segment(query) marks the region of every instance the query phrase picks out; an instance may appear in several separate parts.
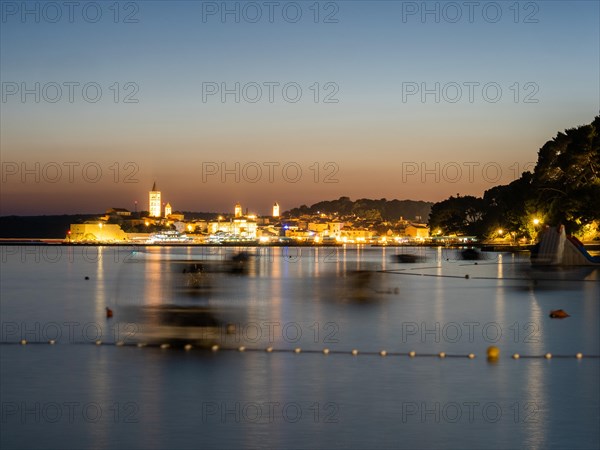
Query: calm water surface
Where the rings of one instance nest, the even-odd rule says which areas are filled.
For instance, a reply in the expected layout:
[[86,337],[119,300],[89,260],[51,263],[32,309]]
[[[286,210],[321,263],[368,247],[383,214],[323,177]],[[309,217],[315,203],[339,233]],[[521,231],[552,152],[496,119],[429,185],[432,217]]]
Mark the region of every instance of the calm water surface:
[[[252,254],[246,262],[231,262],[239,248],[192,248],[2,247],[0,302],[2,327],[0,351],[1,448],[469,448],[545,448],[584,449],[600,448],[600,359],[571,357],[577,353],[600,355],[600,275],[593,270],[532,271],[525,256],[489,253],[478,263],[458,260],[456,251],[444,249],[340,248],[278,248],[246,249]],[[394,264],[390,256],[403,251],[424,258],[413,264]],[[489,363],[484,356],[489,345],[500,347],[501,358]],[[571,316],[561,321],[547,317],[552,309],[565,309]],[[549,351],[555,357],[513,360],[510,354],[543,355]],[[97,339],[109,344],[123,341],[126,345],[94,345]],[[418,355],[446,352],[448,358]],[[113,309],[114,317],[107,320],[105,307]],[[404,355],[378,356],[380,350]],[[195,344],[189,352],[181,348],[186,342]],[[220,351],[202,348],[219,343]],[[172,343],[170,349],[157,348],[160,343]]]

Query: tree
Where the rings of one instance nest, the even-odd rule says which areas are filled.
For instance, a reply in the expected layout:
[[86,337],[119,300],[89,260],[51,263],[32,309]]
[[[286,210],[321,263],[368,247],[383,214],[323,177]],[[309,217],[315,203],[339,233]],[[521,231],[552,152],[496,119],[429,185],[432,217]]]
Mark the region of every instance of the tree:
[[529,223],[529,218],[534,215],[536,207],[531,203],[533,175],[529,172],[524,172],[521,177],[508,185],[498,186],[490,189],[485,192],[483,198],[485,213],[483,221],[483,233],[482,237],[491,237],[496,235],[498,229],[517,235],[529,235],[528,228]]
[[584,226],[600,219],[600,115],[590,124],[567,130],[544,144],[538,153],[538,160],[533,173],[527,172],[522,174],[521,178],[507,185],[494,187],[484,193],[483,199],[472,197],[453,197],[433,205],[430,216],[429,224],[432,229],[440,228],[446,233],[451,232],[473,234],[483,237],[494,235],[497,229],[501,228],[517,235],[529,237],[537,231],[532,221],[536,217],[551,225],[565,224],[568,233],[576,233]]
[[556,224],[561,223],[565,224],[568,231],[573,232],[577,231],[584,225],[600,219],[600,115],[591,124],[567,130],[563,133],[559,133],[552,141],[548,141],[539,151],[538,159],[533,176],[533,183],[535,192],[534,203],[540,212],[544,214],[546,223]]
[[484,204],[483,199],[472,196],[455,197],[451,197],[443,201],[433,205],[429,218],[429,225],[432,230],[440,229],[445,234],[470,235],[480,235],[483,221],[484,211]]

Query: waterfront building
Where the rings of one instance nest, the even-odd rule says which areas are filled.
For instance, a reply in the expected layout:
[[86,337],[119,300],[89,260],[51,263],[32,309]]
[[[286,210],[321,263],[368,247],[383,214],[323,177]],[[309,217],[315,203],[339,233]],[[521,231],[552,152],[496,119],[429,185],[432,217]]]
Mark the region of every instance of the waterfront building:
[[71,224],[67,239],[71,242],[119,242],[127,240],[127,235],[118,224],[109,224],[101,222],[96,223]]
[[233,219],[229,221],[213,221],[208,223],[208,234],[215,234],[219,232],[227,234],[232,236],[245,238],[248,239],[255,239],[257,236],[257,225],[256,221],[241,218],[239,219]]
[[428,226],[424,224],[419,224],[411,223],[405,227],[405,233],[406,235],[416,239],[424,239],[429,238],[430,230]]

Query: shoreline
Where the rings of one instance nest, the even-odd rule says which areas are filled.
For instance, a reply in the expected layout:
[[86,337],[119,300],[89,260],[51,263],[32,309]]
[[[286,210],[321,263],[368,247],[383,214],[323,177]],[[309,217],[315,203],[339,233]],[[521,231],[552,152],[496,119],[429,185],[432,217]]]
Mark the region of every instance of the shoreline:
[[363,243],[359,244],[355,243],[342,243],[336,244],[332,243],[322,244],[296,242],[280,243],[258,243],[250,242],[211,244],[205,243],[153,243],[135,242],[103,243],[83,242],[79,243],[71,242],[66,242],[61,239],[27,238],[23,239],[13,238],[6,239],[0,237],[0,246],[22,245],[33,246],[57,246],[80,247],[176,247],[180,248],[189,247],[248,247],[252,248],[269,247],[303,247],[326,248],[360,247],[361,248],[372,247],[377,248],[401,248],[405,247],[410,248],[420,247],[427,248],[455,248],[474,247],[479,248],[483,251],[529,251],[532,245],[523,245],[519,246],[509,245],[494,245],[478,243],[471,243],[467,244],[455,243],[444,245],[435,243],[371,244]]
[[[197,247],[229,248],[233,247],[254,248],[285,247],[331,248],[440,248],[476,248],[485,252],[507,252],[514,253],[531,251],[533,244],[519,245],[482,243],[478,242],[465,244],[461,243],[450,243],[442,245],[438,243],[402,243],[382,244],[332,243],[320,244],[298,242],[274,243],[263,243],[249,242],[212,244],[204,243],[157,243],[133,242],[104,243],[84,242],[66,242],[62,239],[42,238],[0,238],[0,246],[55,246],[78,247],[136,247],[140,248],[153,247],[159,247],[163,248],[170,247],[178,248]],[[589,251],[600,251],[600,243],[594,242],[583,243]]]

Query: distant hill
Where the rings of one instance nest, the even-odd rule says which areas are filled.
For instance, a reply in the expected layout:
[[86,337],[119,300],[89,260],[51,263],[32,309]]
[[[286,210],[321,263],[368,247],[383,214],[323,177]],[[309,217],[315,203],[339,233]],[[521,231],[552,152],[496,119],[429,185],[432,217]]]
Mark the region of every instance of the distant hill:
[[82,215],[55,215],[33,216],[6,216],[0,217],[0,238],[45,238],[52,239],[65,238],[71,223],[81,223],[101,216],[104,214]]
[[304,214],[329,213],[338,213],[341,215],[350,215],[354,214],[360,217],[375,219],[381,219],[389,221],[397,221],[402,217],[408,220],[415,220],[416,217],[421,217],[421,221],[426,221],[430,213],[433,203],[431,202],[408,200],[388,200],[384,198],[378,200],[372,199],[360,199],[353,201],[348,197],[341,197],[336,200],[318,202],[310,206],[303,205],[285,212],[284,215],[294,217]]

